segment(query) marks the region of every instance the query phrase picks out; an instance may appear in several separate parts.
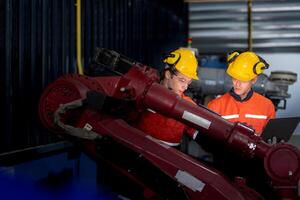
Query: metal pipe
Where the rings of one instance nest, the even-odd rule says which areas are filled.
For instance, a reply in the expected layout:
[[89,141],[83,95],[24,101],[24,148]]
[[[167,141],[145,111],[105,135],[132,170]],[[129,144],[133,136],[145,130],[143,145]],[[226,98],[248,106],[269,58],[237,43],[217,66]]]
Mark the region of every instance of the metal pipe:
[[77,65],[78,73],[82,75],[83,73],[84,75],[83,69],[81,57],[81,0],[77,0],[76,7],[76,47]]
[[252,49],[253,44],[252,37],[252,30],[253,32],[252,27],[252,0],[248,0],[248,50],[251,51],[252,51],[253,47]]

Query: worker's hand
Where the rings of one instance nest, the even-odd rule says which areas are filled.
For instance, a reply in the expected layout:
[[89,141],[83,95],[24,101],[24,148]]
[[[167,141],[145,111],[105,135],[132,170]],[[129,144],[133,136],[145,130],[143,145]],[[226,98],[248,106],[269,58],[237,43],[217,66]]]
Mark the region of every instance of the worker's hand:
[[272,145],[276,144],[280,142],[284,142],[284,140],[281,140],[279,141],[276,136],[273,136],[273,137],[267,140],[267,143]]

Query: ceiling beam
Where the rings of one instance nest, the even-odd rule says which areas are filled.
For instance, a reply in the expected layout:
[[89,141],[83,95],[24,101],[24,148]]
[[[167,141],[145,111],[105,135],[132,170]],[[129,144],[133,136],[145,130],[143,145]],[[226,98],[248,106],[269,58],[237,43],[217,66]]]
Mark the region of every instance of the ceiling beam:
[[[246,2],[249,0],[184,0],[184,2],[189,3],[207,3],[222,2]],[[261,1],[259,2],[264,1],[273,1],[271,0],[253,0],[254,3],[254,1],[258,2]]]

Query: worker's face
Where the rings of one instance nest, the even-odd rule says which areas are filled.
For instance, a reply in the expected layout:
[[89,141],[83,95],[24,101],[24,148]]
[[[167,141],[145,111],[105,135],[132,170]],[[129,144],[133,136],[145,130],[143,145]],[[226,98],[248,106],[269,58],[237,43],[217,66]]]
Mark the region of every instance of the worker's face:
[[176,93],[177,94],[181,96],[186,89],[187,89],[189,85],[192,81],[192,79],[180,73],[179,73],[175,75],[173,73],[173,75],[168,71],[166,71],[164,83],[165,83],[164,85],[169,89]]
[[242,81],[232,78],[233,88],[235,93],[241,97],[241,99],[244,99],[247,95],[251,89],[253,84],[255,84],[256,80],[258,79],[256,78],[255,78],[249,81]]

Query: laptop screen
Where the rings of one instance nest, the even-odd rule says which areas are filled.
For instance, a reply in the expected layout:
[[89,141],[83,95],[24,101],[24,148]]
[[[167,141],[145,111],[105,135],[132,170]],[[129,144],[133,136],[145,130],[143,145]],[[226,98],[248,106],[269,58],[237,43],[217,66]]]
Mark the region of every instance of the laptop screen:
[[267,139],[271,139],[275,136],[277,138],[277,142],[278,141],[284,140],[286,143],[290,139],[298,125],[300,121],[300,117],[292,117],[288,118],[278,118],[270,119],[268,123],[262,133],[261,136],[263,139],[263,140],[267,142],[269,140]]

